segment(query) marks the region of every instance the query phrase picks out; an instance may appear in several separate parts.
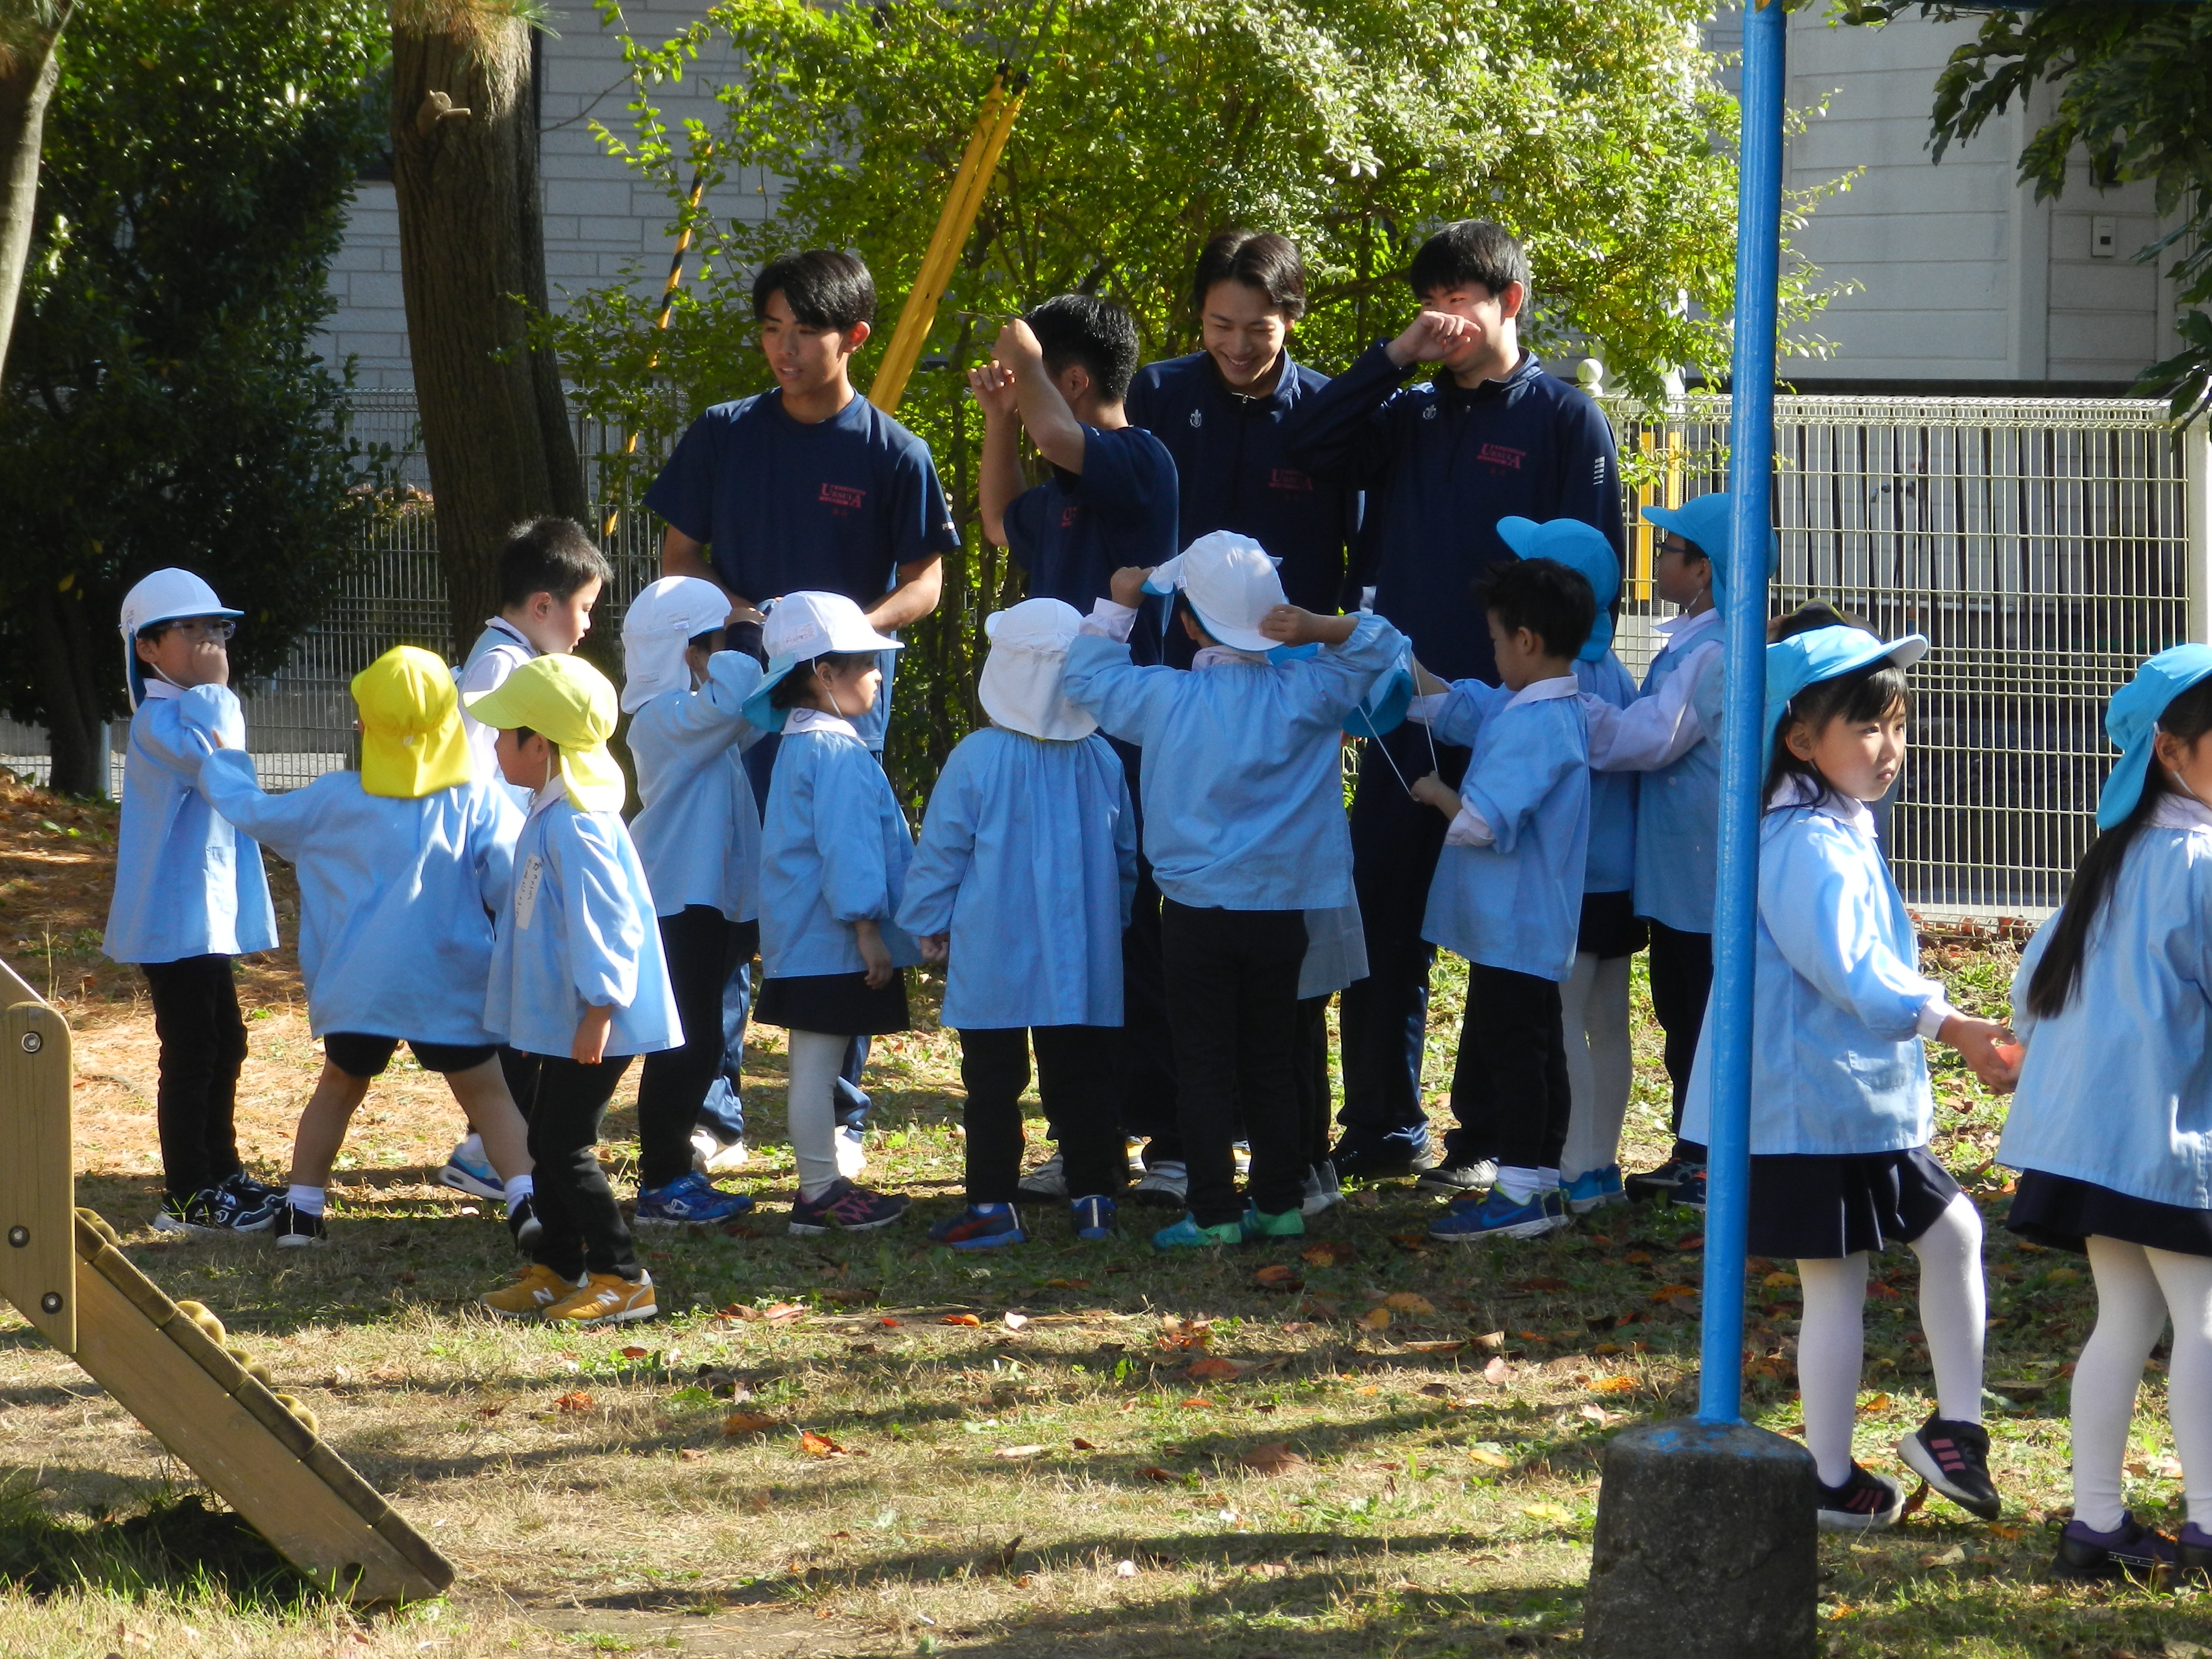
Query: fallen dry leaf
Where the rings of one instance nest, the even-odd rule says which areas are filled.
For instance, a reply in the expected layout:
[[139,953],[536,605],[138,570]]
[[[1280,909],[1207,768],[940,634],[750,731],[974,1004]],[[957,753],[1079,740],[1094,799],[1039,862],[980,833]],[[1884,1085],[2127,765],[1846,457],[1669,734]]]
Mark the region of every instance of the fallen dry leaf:
[[847,1449],[830,1437],[811,1431],[802,1431],[800,1440],[802,1449],[811,1455],[818,1458],[829,1458],[849,1455]]
[[1030,1322],[1027,1316],[1009,1310],[1002,1315],[1002,1322],[1006,1328],[1012,1330],[1019,1330]]
[[1368,1310],[1359,1316],[1358,1323],[1365,1328],[1378,1331],[1387,1328],[1391,1322],[1391,1311],[1387,1306],[1377,1306]]
[[765,1431],[777,1426],[777,1419],[769,1414],[757,1412],[741,1411],[726,1415],[721,1423],[721,1432],[732,1437]]
[[619,1353],[622,1358],[633,1359],[648,1357],[650,1351],[641,1346],[629,1346],[620,1349]]
[[1509,1379],[1510,1374],[1508,1364],[1501,1355],[1492,1358],[1486,1365],[1482,1373],[1483,1380],[1494,1385],[1504,1386]]
[[1179,1402],[1181,1407],[1189,1409],[1212,1409],[1215,1403],[1204,1395],[1197,1395],[1184,1399]]
[[679,1450],[679,1460],[686,1462],[696,1462],[704,1460],[708,1455],[703,1449],[694,1448],[684,1448]]
[[1097,1449],[1095,1443],[1086,1439],[1079,1437],[1073,1438],[1071,1443],[1074,1449],[1085,1451]]
[[1194,1362],[1187,1369],[1186,1376],[1192,1381],[1233,1380],[1242,1376],[1247,1369],[1245,1365],[1228,1359],[1210,1356]]
[[1407,1352],[1428,1354],[1443,1354],[1460,1352],[1468,1346],[1464,1340],[1437,1340],[1406,1344]]
[[1357,1259],[1357,1249],[1350,1241],[1339,1239],[1316,1240],[1303,1251],[1303,1259],[1310,1265],[1322,1267],[1348,1264]]
[[553,1403],[556,1411],[566,1413],[580,1413],[591,1411],[594,1403],[589,1392],[574,1391],[559,1395]]
[[1146,1466],[1138,1472],[1140,1477],[1158,1483],[1175,1483],[1178,1478],[1169,1471],[1156,1466]]
[[1012,1460],[1028,1458],[1042,1453],[1045,1449],[1042,1444],[1024,1444],[996,1449],[994,1454],[996,1457]]
[[1558,1525],[1571,1524],[1574,1519],[1572,1512],[1561,1504],[1552,1501],[1546,1500],[1522,1506],[1521,1513],[1530,1517]]
[[1469,1445],[1466,1449],[1470,1459],[1486,1466],[1503,1469],[1513,1467],[1513,1459],[1493,1446],[1485,1444]]
[[1655,1302],[1664,1302],[1673,1299],[1692,1297],[1698,1294],[1698,1287],[1684,1284],[1670,1284],[1662,1285],[1652,1293],[1650,1299]]
[[1476,1342],[1484,1348],[1494,1351],[1502,1349],[1506,1340],[1504,1332],[1501,1330],[1480,1334],[1475,1339]]
[[1886,1393],[1877,1393],[1869,1396],[1861,1403],[1859,1409],[1862,1413],[1877,1413],[1891,1409],[1893,1403],[1891,1397]]
[[1255,1288],[1272,1292],[1285,1293],[1294,1292],[1303,1288],[1304,1280],[1294,1268],[1285,1264],[1271,1264],[1258,1269],[1252,1277]]
[[1636,1377],[1626,1373],[1595,1378],[1589,1386],[1592,1392],[1604,1395],[1615,1395],[1632,1394],[1638,1385]]
[[940,1322],[950,1326],[980,1327],[981,1321],[975,1314],[959,1313],[945,1316]]
[[1307,1460],[1291,1449],[1286,1443],[1277,1441],[1257,1444],[1241,1457],[1238,1462],[1245,1468],[1261,1474],[1272,1476],[1291,1473],[1308,1467]]
[[1519,1282],[1518,1288],[1541,1292],[1559,1292],[1570,1290],[1571,1286],[1567,1280],[1555,1276],[1534,1276]]
[[1430,1253],[1433,1243],[1423,1233],[1407,1233],[1389,1235],[1389,1243],[1407,1254],[1422,1255]]
[[1798,1286],[1801,1281],[1797,1274],[1785,1271],[1778,1270],[1766,1274],[1761,1282],[1767,1288],[1778,1289]]
[[1087,1279],[1075,1278],[1054,1278],[1045,1280],[1046,1287],[1065,1290],[1088,1288],[1090,1282]]
[[778,1303],[765,1310],[761,1316],[770,1323],[789,1323],[804,1316],[808,1310],[802,1305],[787,1303]]
[[1923,1567],[1936,1567],[1962,1565],[1966,1558],[1963,1546],[1955,1545],[1944,1552],[1923,1555],[1919,1559]]
[[1383,1305],[1395,1310],[1415,1316],[1432,1315],[1437,1311],[1434,1305],[1425,1297],[1413,1291],[1396,1291],[1385,1297]]
[[899,1328],[903,1322],[895,1317],[885,1316],[880,1318],[876,1322],[880,1328]]

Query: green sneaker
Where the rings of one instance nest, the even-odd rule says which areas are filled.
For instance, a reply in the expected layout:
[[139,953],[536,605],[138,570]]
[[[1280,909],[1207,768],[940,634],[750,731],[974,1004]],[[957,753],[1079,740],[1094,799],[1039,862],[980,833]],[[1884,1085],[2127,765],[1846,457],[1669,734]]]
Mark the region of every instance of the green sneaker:
[[1243,1239],[1301,1237],[1307,1232],[1302,1207],[1295,1206],[1277,1214],[1259,1211],[1255,1203],[1249,1202],[1240,1224]]
[[1240,1245],[1246,1236],[1240,1222],[1232,1222],[1209,1227],[1200,1227],[1188,1212],[1172,1225],[1155,1232],[1152,1240],[1155,1249],[1166,1250]]

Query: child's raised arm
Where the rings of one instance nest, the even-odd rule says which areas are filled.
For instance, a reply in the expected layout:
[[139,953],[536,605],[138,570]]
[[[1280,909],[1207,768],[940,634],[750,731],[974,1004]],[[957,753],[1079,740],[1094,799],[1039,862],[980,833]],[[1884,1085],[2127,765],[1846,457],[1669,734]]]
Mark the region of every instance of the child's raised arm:
[[1016,398],[1024,427],[1034,446],[1047,460],[1066,471],[1080,475],[1084,469],[1085,430],[1062,395],[1045,365],[1042,346],[1025,321],[1018,317],[1006,323],[994,345],[994,357],[1013,373]]
[[984,414],[985,426],[978,484],[978,504],[984,535],[994,545],[1006,545],[1005,513],[1024,489],[1019,456],[1019,416],[1013,371],[995,360],[969,370],[968,378],[971,392]]

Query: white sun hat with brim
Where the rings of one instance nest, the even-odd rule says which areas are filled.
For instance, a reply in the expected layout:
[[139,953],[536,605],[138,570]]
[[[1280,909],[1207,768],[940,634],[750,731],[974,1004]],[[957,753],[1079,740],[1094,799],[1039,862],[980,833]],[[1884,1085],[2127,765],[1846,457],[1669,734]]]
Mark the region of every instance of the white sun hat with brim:
[[175,567],[154,571],[137,583],[125,596],[121,609],[119,626],[125,655],[126,679],[131,707],[135,711],[144,696],[143,665],[136,655],[136,642],[141,632],[156,623],[208,616],[237,620],[245,613],[223,605],[210,584],[192,572]]
[[1264,654],[1279,644],[1258,632],[1258,625],[1269,611],[1287,602],[1276,567],[1279,562],[1250,536],[1219,530],[1198,538],[1185,551],[1158,566],[1146,582],[1146,591],[1162,595],[1182,591],[1206,633],[1220,644],[1238,650]]
[[1066,697],[1063,683],[1067,650],[1080,629],[1082,617],[1073,607],[1055,599],[1035,598],[987,617],[983,625],[991,647],[979,678],[978,696],[986,713],[1000,726],[1045,741],[1078,741],[1097,730],[1096,720]]
[[692,678],[685,654],[690,639],[724,627],[731,606],[728,598],[720,587],[699,577],[661,577],[641,590],[626,611],[623,624],[625,679],[620,706],[625,713],[634,712],[653,698],[668,691],[690,689]]
[[768,695],[799,665],[825,654],[871,653],[902,648],[900,641],[875,630],[854,601],[841,594],[805,589],[782,597],[766,608],[762,644],[770,659],[763,683],[743,707],[746,720],[762,731],[781,732],[788,711],[770,706]]

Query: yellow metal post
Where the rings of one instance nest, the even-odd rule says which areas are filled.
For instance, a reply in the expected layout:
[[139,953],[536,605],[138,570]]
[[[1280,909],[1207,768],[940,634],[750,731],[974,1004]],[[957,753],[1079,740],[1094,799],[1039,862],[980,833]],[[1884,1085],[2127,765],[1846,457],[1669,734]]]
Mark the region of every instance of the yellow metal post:
[[[704,161],[696,172],[688,196],[690,213],[678,238],[654,326],[656,332],[665,332],[672,317],[674,295],[681,283],[684,258],[692,240],[696,214],[706,185]],[[603,539],[612,535],[619,517],[619,510],[611,507],[603,524]],[[635,429],[628,435],[623,452],[625,457],[635,455],[641,437]],[[648,373],[658,365],[658,347],[648,358]]]

